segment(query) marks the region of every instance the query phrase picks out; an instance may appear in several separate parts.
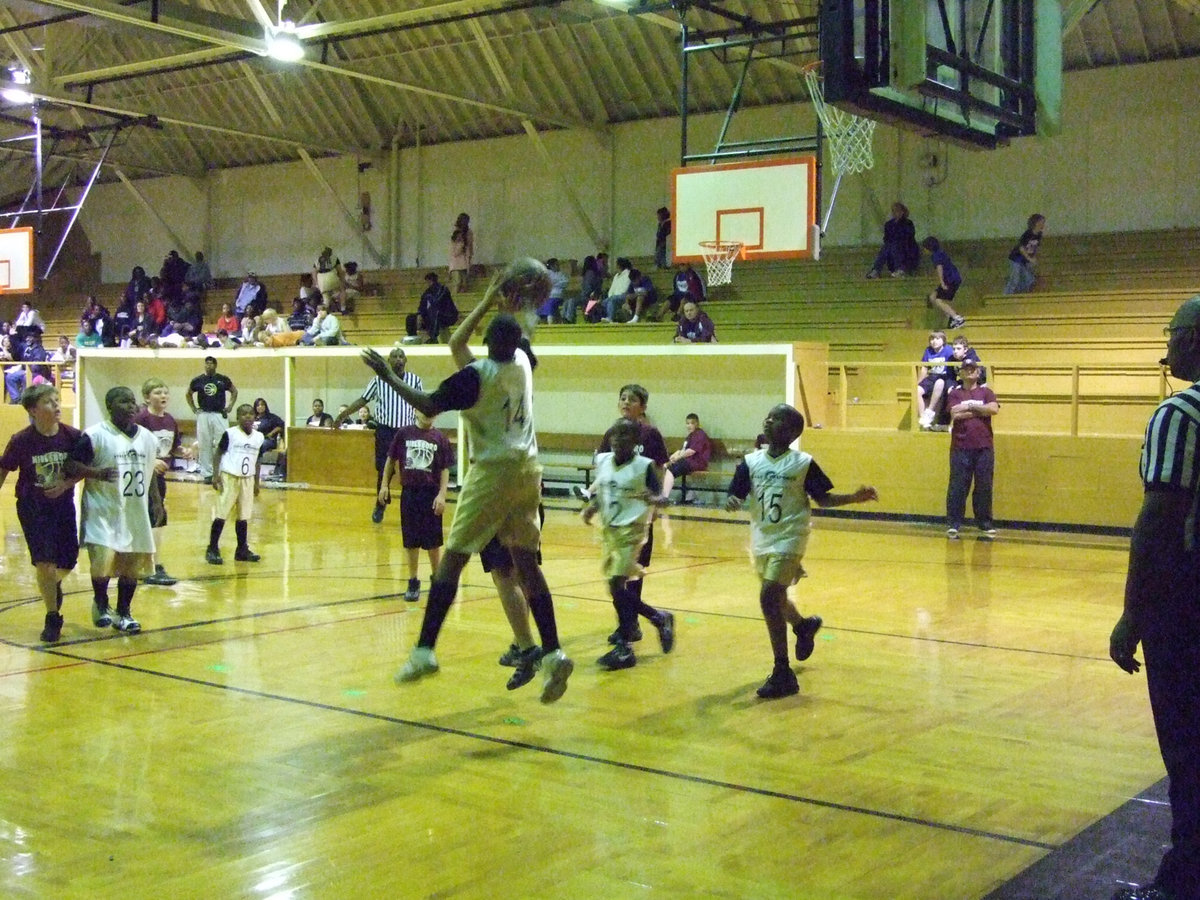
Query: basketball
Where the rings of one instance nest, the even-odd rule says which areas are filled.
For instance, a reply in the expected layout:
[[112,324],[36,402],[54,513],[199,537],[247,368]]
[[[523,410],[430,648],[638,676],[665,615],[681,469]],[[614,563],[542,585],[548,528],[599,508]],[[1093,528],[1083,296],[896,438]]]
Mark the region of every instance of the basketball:
[[517,259],[510,263],[500,275],[497,290],[500,296],[496,306],[500,311],[515,314],[537,310],[548,297],[551,287],[549,273],[544,264],[533,258],[526,257]]

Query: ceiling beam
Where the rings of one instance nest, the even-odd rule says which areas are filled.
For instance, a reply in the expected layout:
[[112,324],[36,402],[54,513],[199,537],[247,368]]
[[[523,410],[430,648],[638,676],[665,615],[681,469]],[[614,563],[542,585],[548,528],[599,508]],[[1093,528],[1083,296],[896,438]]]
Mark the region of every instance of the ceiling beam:
[[1062,27],[1064,37],[1077,27],[1085,16],[1098,4],[1099,0],[1065,0],[1063,10]]

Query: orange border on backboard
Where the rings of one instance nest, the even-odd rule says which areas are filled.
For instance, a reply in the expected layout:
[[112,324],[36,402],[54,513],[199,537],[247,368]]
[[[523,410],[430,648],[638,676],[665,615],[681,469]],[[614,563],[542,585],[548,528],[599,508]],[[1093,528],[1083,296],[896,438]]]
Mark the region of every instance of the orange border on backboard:
[[715,241],[722,241],[721,232],[721,220],[723,216],[741,215],[754,213],[758,213],[758,242],[753,244],[743,241],[742,258],[745,259],[747,254],[753,251],[761,250],[765,241],[763,224],[765,213],[765,207],[760,206],[729,209],[716,209],[717,224]]
[[[24,242],[27,252],[24,270],[26,277],[26,282],[15,287],[0,287],[0,295],[33,293],[34,287],[34,252],[33,227],[26,226],[15,228],[6,228],[0,229],[0,238],[8,244],[10,235],[24,235]],[[19,277],[21,273],[20,260],[13,257],[11,251],[5,256],[10,263],[9,270],[10,278],[14,276]]]
[[[816,174],[817,160],[815,156],[807,155],[777,159],[674,168],[671,173],[671,208],[674,227],[672,231],[672,257],[675,263],[699,263],[704,261],[700,254],[678,255],[679,222],[678,211],[678,183],[680,176],[710,172],[798,165],[807,167],[807,187],[806,220],[804,232],[805,247],[797,251],[756,251],[753,246],[747,245],[744,258],[751,260],[760,259],[795,259],[812,258],[814,254],[811,241],[812,227],[816,222]],[[761,211],[761,207],[717,209],[718,223],[720,214]],[[758,247],[762,247],[765,241],[765,224],[760,220],[760,236]],[[720,240],[720,234],[711,237]]]

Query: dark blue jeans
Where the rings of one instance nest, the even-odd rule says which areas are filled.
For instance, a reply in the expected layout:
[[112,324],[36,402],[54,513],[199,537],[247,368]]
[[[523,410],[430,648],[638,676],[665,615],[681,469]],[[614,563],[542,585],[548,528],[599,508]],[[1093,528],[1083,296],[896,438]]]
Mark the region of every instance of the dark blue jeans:
[[974,482],[972,498],[976,523],[981,529],[992,527],[992,504],[994,461],[994,448],[979,449],[950,449],[950,472],[946,503],[948,526],[958,528],[963,524],[967,496]]

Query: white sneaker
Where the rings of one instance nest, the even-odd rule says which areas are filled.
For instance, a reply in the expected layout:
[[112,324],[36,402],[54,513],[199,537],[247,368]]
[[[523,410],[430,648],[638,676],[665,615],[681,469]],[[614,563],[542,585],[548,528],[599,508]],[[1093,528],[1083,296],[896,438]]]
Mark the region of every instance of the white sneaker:
[[432,649],[420,647],[413,647],[410,657],[394,676],[394,680],[397,684],[415,681],[424,676],[437,672],[439,667]]
[[117,614],[113,616],[111,624],[116,631],[128,634],[135,634],[141,631],[140,623],[127,614],[123,615]]
[[113,620],[109,608],[101,609],[95,601],[93,601],[92,608],[92,619],[95,626],[102,628],[109,627]]
[[635,315],[628,320],[628,324],[636,324],[639,320],[639,316]]
[[947,528],[946,535],[949,540],[957,540],[959,537],[959,529],[956,527],[950,526],[952,527]]
[[573,671],[574,664],[572,660],[566,656],[563,650],[558,649],[542,657],[540,665],[544,678],[541,699],[542,704],[548,704],[560,699],[565,692],[567,685],[567,681]]
[[935,411],[927,408],[920,416],[919,421],[920,427],[924,430],[929,430],[934,421]]

